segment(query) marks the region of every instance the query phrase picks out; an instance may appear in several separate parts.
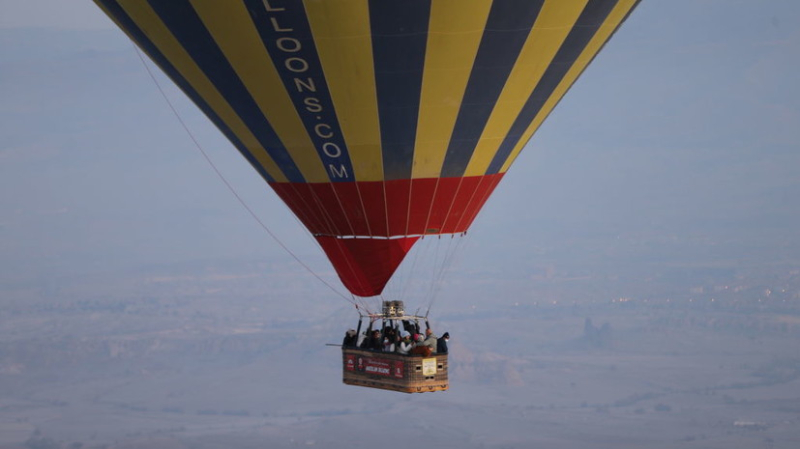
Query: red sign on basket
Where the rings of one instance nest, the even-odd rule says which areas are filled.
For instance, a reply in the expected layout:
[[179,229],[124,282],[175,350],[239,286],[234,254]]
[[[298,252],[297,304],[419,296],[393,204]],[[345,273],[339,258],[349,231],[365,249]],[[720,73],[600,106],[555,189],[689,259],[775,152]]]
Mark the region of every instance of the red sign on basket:
[[[355,369],[364,373],[385,376],[391,376],[397,378],[403,378],[404,368],[404,362],[400,361],[393,361],[385,359],[381,359],[368,357],[357,357],[357,361],[355,363]],[[346,363],[346,370],[354,370],[351,367],[351,356],[348,355]]]
[[395,361],[394,364],[394,377],[397,378],[403,378],[404,370],[404,362],[400,361]]
[[345,363],[345,369],[348,371],[353,371],[355,370],[356,362],[356,356],[353,354],[346,354]]

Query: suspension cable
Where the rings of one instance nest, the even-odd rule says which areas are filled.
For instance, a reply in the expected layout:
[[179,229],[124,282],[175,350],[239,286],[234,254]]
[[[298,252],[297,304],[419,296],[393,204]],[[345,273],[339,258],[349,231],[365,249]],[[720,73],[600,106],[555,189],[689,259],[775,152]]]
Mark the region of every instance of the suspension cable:
[[[428,312],[433,308],[434,304],[438,298],[446,274],[450,269],[456,265],[457,261],[462,255],[462,250],[467,246],[463,243],[467,240],[466,232],[459,235],[452,235],[446,251],[445,260],[437,277],[433,284],[430,299],[428,306]],[[450,245],[453,240],[457,240],[455,244],[455,248],[451,249]]]
[[139,49],[134,45],[135,52],[144,66],[148,74],[180,124],[204,158],[219,178],[238,201],[250,215],[260,226],[278,245],[309,273],[335,293],[358,308],[358,303],[355,299],[355,297],[349,298],[340,292],[317,274],[284,244],[255,213],[244,200],[216,166],[186,124],[168,97],[150,68],[147,64]]

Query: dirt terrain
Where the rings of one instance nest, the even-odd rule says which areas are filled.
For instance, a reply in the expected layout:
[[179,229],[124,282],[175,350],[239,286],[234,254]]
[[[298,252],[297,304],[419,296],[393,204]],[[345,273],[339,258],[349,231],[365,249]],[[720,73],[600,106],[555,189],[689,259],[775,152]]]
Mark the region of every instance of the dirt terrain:
[[[793,448],[800,444],[800,359],[796,350],[800,337],[800,320],[792,302],[771,296],[770,305],[720,293],[711,299],[579,301],[501,300],[478,302],[468,307],[442,299],[433,326],[451,333],[450,390],[440,394],[406,395],[342,385],[339,350],[324,343],[339,343],[344,330],[353,325],[357,316],[344,301],[308,299],[291,280],[293,273],[260,276],[258,264],[238,266],[236,276],[209,270],[108,277],[105,287],[94,278],[63,281],[55,293],[18,288],[3,301],[0,350],[0,448],[82,448],[353,447],[406,447],[405,439],[384,439],[400,427],[437,447],[614,447]],[[255,293],[272,286],[269,300]]]

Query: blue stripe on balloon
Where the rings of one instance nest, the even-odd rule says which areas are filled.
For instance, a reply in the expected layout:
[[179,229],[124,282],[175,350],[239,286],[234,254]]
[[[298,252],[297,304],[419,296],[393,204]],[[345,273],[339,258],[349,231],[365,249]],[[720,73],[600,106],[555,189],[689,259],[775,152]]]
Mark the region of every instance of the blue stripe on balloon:
[[352,165],[344,138],[326,80],[303,4],[301,0],[277,1],[266,3],[262,0],[246,0],[248,11],[309,136],[332,182],[355,181]]
[[484,31],[448,147],[442,169],[441,177],[458,177],[463,176],[496,103],[526,41],[545,0],[495,0],[490,11]]
[[176,84],[206,115],[220,130],[267,182],[274,182],[275,180],[256,159],[243,143],[205,101],[191,85],[169,61],[157,47],[125,12],[115,0],[95,0],[101,3],[120,25],[132,38],[159,66]]
[[385,180],[407,179],[411,177],[421,93],[430,11],[430,0],[387,1],[383,0],[369,0],[369,12],[372,35],[373,55]]
[[489,166],[486,174],[494,174],[499,172],[511,153],[522,137],[525,131],[550,97],[616,5],[619,0],[589,0],[589,1],[532,93],[508,132]]
[[171,0],[167,1],[147,0],[170,31],[232,108],[283,172],[290,182],[304,182],[304,177],[244,84],[240,79],[189,2],[185,0]]

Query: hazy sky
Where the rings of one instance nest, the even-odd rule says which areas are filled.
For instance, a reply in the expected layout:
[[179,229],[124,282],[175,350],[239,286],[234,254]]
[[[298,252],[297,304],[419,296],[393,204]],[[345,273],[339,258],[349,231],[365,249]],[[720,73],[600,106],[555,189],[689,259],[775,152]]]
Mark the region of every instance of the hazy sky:
[[[746,258],[754,251],[771,251],[786,244],[797,246],[800,146],[800,5],[796,0],[644,0],[556,109],[525,150],[473,226],[464,265],[477,270],[487,261],[527,261],[533,249],[552,248],[580,259],[580,248],[593,239],[609,245],[635,237],[719,238],[727,256]],[[0,0],[0,181],[0,278],[4,282],[35,282],[54,276],[187,261],[250,257],[291,263],[291,259],[265,234],[216,177],[163,101],[130,43],[89,0]],[[280,202],[214,127],[161,75],[184,120],[226,176],[266,224],[302,256],[326,270],[322,256]]]
[[111,29],[113,25],[92,1],[72,0],[42,0],[34,2],[15,0],[0,0],[0,11],[4,12],[0,18],[0,27],[4,29],[34,27],[40,28],[81,30],[90,29]]

